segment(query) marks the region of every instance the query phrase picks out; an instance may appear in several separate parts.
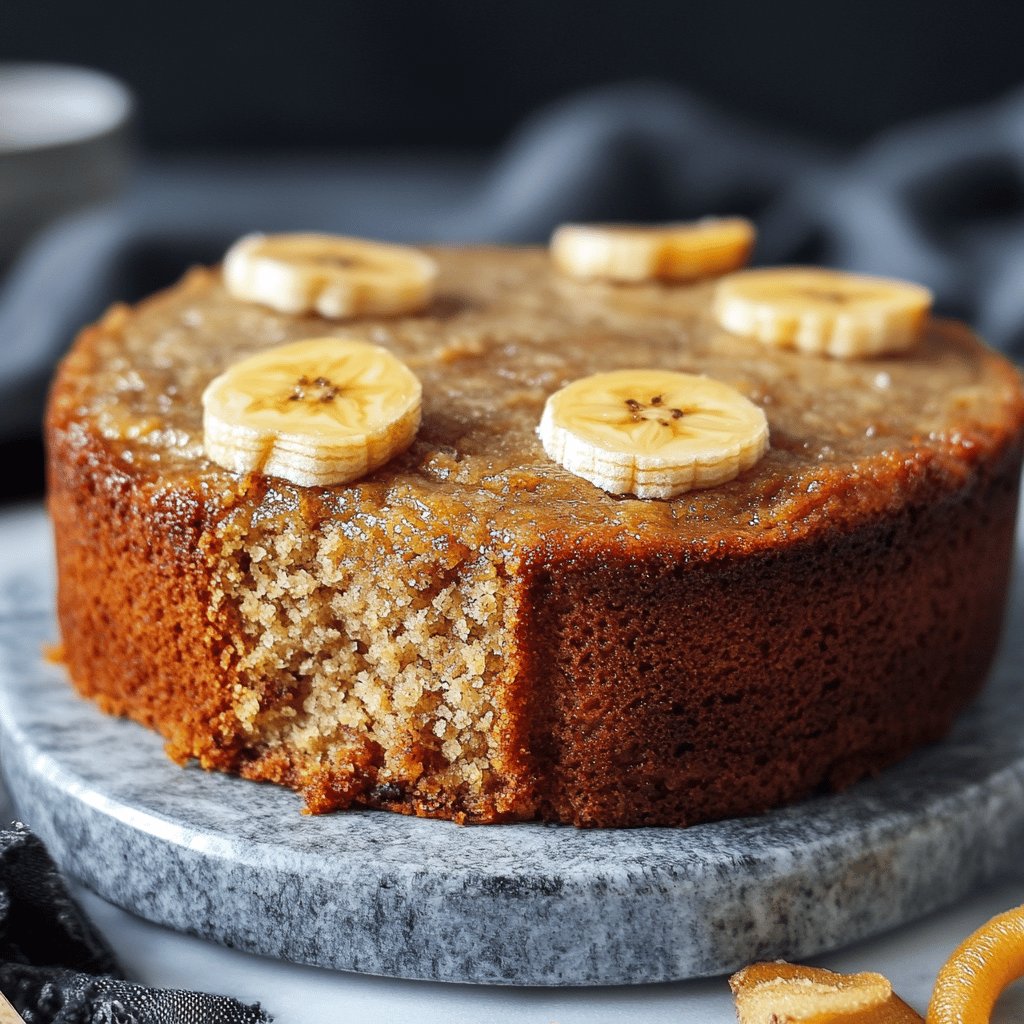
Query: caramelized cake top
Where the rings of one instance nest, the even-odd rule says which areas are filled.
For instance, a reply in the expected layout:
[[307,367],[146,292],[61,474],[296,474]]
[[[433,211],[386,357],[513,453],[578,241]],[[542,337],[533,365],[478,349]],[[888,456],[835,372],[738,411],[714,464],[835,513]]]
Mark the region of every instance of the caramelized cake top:
[[[434,248],[441,272],[434,302],[420,315],[340,321],[282,314],[229,296],[216,269],[193,269],[180,284],[133,308],[115,307],[83,337],[63,366],[51,409],[51,422],[98,436],[129,473],[154,486],[181,486],[202,493],[207,510],[228,509],[245,494],[271,512],[276,505],[312,501],[318,513],[344,520],[391,515],[412,544],[418,522],[443,523],[469,543],[529,547],[553,535],[647,545],[671,543],[693,548],[762,547],[781,532],[793,536],[877,514],[937,488],[955,488],[978,460],[995,456],[1023,428],[1024,402],[1018,373],[959,324],[932,318],[912,352],[844,361],[772,348],[721,329],[710,312],[714,281],[688,285],[579,283],[557,275],[542,249]],[[299,488],[275,479],[237,478],[204,458],[201,395],[210,380],[238,359],[290,340],[333,335],[363,339],[387,348],[410,367],[423,383],[423,423],[410,450],[359,482],[322,488]],[[709,375],[732,386],[763,408],[770,424],[771,448],[761,462],[732,482],[665,501],[612,497],[548,459],[534,431],[549,394],[585,374],[631,367],[656,367]]]

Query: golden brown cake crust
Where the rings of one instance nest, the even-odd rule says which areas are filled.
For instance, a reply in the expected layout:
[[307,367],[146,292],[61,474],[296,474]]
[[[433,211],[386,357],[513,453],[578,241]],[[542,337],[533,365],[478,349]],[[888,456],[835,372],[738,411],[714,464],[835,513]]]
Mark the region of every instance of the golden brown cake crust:
[[[132,312],[120,308],[82,335],[58,375],[47,416],[51,507],[57,539],[60,620],[69,674],[81,692],[162,732],[173,757],[299,788],[313,811],[359,805],[480,822],[534,817],[589,826],[685,824],[760,810],[873,773],[943,733],[982,683],[998,637],[1012,548],[1024,413],[1017,373],[955,325],[934,322],[917,354],[854,364],[769,352],[707,326],[707,288],[656,289],[569,285],[552,278],[540,253],[489,251],[442,252],[442,295],[427,317],[334,325],[286,318],[226,300],[215,272],[200,271]],[[260,478],[237,479],[206,462],[198,449],[198,390],[228,359],[275,341],[330,332],[363,335],[395,349],[425,381],[424,428],[411,451],[355,487],[304,489]],[[545,395],[582,370],[666,362],[728,378],[767,410],[774,448],[763,464],[724,487],[663,503],[612,499],[546,461],[531,433]],[[307,606],[318,608],[316,649],[286,623]],[[355,549],[383,591],[358,607],[359,559],[340,565]],[[371,612],[396,651],[375,652],[372,630],[355,620]],[[457,662],[434,646],[447,623],[461,638]],[[289,576],[268,576],[261,567],[290,558],[299,568]],[[489,377],[501,395],[489,420],[484,385]],[[413,601],[399,623],[381,610]],[[235,335],[211,344],[232,321]]]
[[983,682],[998,641],[1012,542],[1019,453],[1014,451],[994,473],[956,495],[914,505],[861,527],[748,555],[726,554],[695,569],[661,551],[640,558],[584,549],[545,559],[531,582],[531,618],[540,625],[534,645],[532,732],[544,815],[590,825],[689,823],[761,811],[826,788],[839,789],[896,761],[918,746],[940,738]]

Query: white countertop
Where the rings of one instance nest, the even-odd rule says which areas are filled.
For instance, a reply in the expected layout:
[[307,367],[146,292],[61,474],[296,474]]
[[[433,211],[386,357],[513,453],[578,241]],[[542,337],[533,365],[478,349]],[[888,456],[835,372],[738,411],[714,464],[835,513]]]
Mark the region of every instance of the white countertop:
[[[590,989],[527,989],[401,981],[302,967],[244,954],[152,925],[82,890],[83,907],[110,942],[129,977],[150,985],[208,990],[263,1004],[279,1024],[331,1024],[342,1020],[431,1024],[660,1024],[684,1022],[723,1024],[736,1020],[725,978],[649,986]],[[840,971],[875,970],[887,975],[903,998],[923,1012],[938,968],[952,949],[971,931],[994,914],[1024,902],[1024,856],[1020,871],[950,909],[881,937],[815,960],[816,964]],[[0,563],[6,575],[52,571],[48,525],[38,506],[31,505],[0,512]],[[1024,986],[1017,986],[1001,1000],[992,1024],[1024,1020]]]

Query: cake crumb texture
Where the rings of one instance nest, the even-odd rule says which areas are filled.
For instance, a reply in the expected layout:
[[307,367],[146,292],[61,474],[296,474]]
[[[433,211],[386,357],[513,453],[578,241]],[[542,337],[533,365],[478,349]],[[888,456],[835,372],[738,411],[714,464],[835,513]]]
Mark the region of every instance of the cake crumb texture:
[[242,772],[258,779],[268,771],[305,790],[310,810],[327,809],[330,799],[318,795],[324,777],[352,757],[368,759],[373,768],[362,782],[398,800],[431,801],[446,793],[472,814],[500,813],[500,695],[514,665],[512,584],[504,563],[448,544],[442,527],[427,544],[426,524],[420,524],[419,549],[394,545],[381,525],[350,526],[323,518],[312,528],[300,517],[285,513],[243,525],[235,517],[218,529],[212,605],[237,608],[241,631],[232,706],[242,729],[261,750]]

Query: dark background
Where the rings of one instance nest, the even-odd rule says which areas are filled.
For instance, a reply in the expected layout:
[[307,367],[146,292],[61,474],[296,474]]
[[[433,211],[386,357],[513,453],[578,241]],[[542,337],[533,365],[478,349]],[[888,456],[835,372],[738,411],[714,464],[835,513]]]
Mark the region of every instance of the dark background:
[[141,98],[141,135],[152,151],[374,148],[478,148],[495,146],[531,109],[573,90],[621,80],[654,79],[678,83],[738,114],[832,145],[850,145],[905,119],[996,96],[1018,84],[1024,75],[1024,4],[1007,0],[946,4],[938,0],[747,2],[728,0],[681,2],[478,0],[323,2],[304,0],[157,3],[144,0],[0,0],[0,59],[52,60],[93,65],[125,79]]

